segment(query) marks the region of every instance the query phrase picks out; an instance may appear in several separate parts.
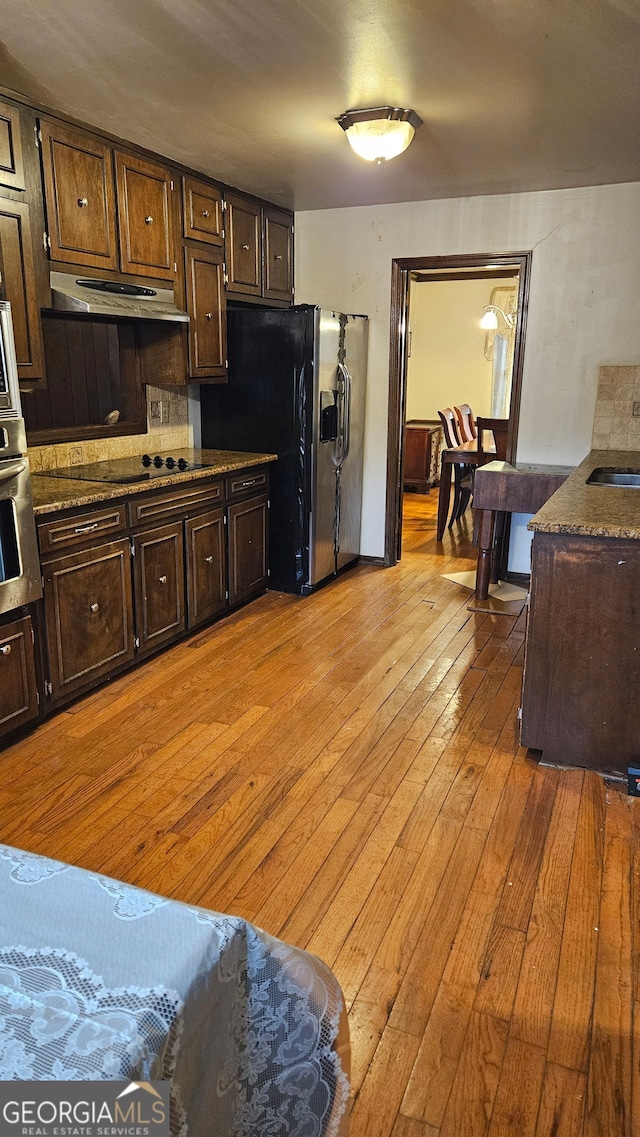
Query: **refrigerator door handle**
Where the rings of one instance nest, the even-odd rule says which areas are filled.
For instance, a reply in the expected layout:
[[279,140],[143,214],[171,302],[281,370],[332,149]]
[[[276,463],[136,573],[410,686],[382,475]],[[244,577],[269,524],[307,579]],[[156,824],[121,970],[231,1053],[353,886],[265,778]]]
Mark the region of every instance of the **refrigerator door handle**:
[[348,456],[350,437],[351,385],[351,376],[344,364],[339,363],[337,367],[337,378],[338,388],[337,392],[338,414],[338,433],[332,457],[335,468],[340,468]]
[[345,402],[344,425],[343,454],[342,459],[343,463],[348,458],[349,454],[351,438],[351,415],[352,393],[352,377],[347,367],[342,364],[345,381]]

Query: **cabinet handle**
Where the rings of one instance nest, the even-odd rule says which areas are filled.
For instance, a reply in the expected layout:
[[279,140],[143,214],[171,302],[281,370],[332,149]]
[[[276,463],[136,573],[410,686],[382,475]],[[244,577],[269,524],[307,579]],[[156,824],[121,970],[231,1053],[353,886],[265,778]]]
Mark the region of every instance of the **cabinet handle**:
[[163,584],[163,585],[167,583],[167,575],[163,575],[159,577],[159,583]]
[[90,610],[93,614],[94,613],[98,612],[99,608],[99,603],[95,602],[90,605]]
[[87,197],[82,197],[77,199],[77,204],[80,208],[84,207],[88,205],[88,201]]
[[205,218],[208,218],[210,214],[210,213],[208,209],[204,209],[202,212],[202,216]]
[[12,649],[10,644],[4,644],[0,649],[0,653],[5,656],[10,655]]
[[243,244],[242,247],[243,250],[248,251],[250,247],[249,244]]
[[153,221],[153,217],[149,215],[150,216],[145,217],[145,223],[148,225],[152,223]]
[[255,478],[241,483],[241,488],[252,486],[258,484],[259,480],[262,481],[262,479]]
[[99,523],[95,522],[84,526],[77,527],[73,530],[75,534],[82,534],[91,532],[99,528]]
[[210,555],[204,558],[206,563],[212,563],[214,558],[213,559],[213,555]]
[[274,255],[274,261],[279,261],[283,260],[283,255],[279,254]]
[[213,313],[211,312],[207,312],[205,315],[207,320],[211,320],[213,316]]

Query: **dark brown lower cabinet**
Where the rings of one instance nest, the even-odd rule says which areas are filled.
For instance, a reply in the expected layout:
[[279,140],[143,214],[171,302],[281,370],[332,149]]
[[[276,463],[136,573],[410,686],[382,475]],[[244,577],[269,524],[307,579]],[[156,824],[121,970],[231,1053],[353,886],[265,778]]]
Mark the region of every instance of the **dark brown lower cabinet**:
[[234,605],[265,589],[268,583],[268,498],[266,495],[233,504],[228,507],[229,571],[229,604]]
[[134,650],[132,597],[129,540],[123,539],[51,561],[43,567],[45,607],[50,669],[51,695],[55,699],[80,689],[133,659]]
[[227,586],[225,542],[224,508],[218,508],[200,516],[188,519],[185,524],[188,604],[188,627],[194,627],[223,612],[227,604]]
[[523,745],[542,751],[544,760],[552,764],[577,766],[626,775],[628,766],[640,766],[640,709],[636,695],[640,686],[640,606],[638,602],[638,581],[640,577],[640,542],[634,540],[536,532],[533,540],[530,606],[526,638],[521,737]]
[[38,701],[34,654],[32,619],[28,616],[0,627],[0,737],[22,726],[38,715]]
[[133,539],[136,618],[139,654],[152,650],[166,641],[174,638],[184,630],[186,625],[184,598],[184,541],[182,520],[164,526],[136,534]]

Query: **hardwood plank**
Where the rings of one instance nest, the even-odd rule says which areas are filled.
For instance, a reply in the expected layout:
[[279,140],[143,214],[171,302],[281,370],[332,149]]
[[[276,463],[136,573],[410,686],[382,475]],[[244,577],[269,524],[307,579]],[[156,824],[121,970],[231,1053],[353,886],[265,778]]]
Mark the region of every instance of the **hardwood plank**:
[[582,771],[567,771],[558,790],[541,864],[520,974],[510,1033],[522,1041],[546,1048],[548,1040],[555,995],[569,879],[582,787],[584,778]]
[[487,1134],[503,1062],[507,1041],[508,1028],[505,1023],[474,1011],[471,1018],[440,1132],[440,1137],[483,1137]]
[[631,1062],[632,1006],[631,958],[632,924],[630,878],[626,856],[633,823],[628,801],[616,793],[608,794],[601,904],[600,909],[591,1048],[587,1089],[587,1101],[584,1129],[585,1137],[600,1137],[613,1133],[620,1137],[632,1137],[634,1127],[631,1112],[632,1067]]
[[352,1108],[350,1130],[351,1137],[389,1137],[394,1124],[402,1096],[418,1046],[417,1038],[387,1026],[366,1076]]
[[546,1064],[535,1137],[581,1137],[583,1130],[583,1121],[586,1093],[586,1075],[551,1063]]
[[545,1053],[543,1049],[510,1037],[506,1050],[487,1137],[534,1137],[545,1070]]
[[595,774],[587,773],[584,779],[575,840],[557,980],[548,1046],[548,1061],[585,1073],[588,1068],[592,1009],[595,981],[603,856],[604,852],[605,794],[603,783]]

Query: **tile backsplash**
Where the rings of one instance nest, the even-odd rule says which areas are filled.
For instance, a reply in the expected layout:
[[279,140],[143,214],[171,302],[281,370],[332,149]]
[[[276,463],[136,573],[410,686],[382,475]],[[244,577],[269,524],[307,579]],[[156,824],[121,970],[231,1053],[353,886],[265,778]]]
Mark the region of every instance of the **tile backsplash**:
[[640,450],[640,365],[606,365],[599,368],[598,387],[592,439],[592,448],[599,449]]
[[193,433],[188,420],[188,401],[186,389],[163,389],[147,386],[146,390],[147,406],[147,432],[143,434],[120,436],[104,439],[94,439],[75,442],[29,447],[29,459],[32,472],[112,459],[136,456],[148,452],[152,453],[165,452],[193,445]]

